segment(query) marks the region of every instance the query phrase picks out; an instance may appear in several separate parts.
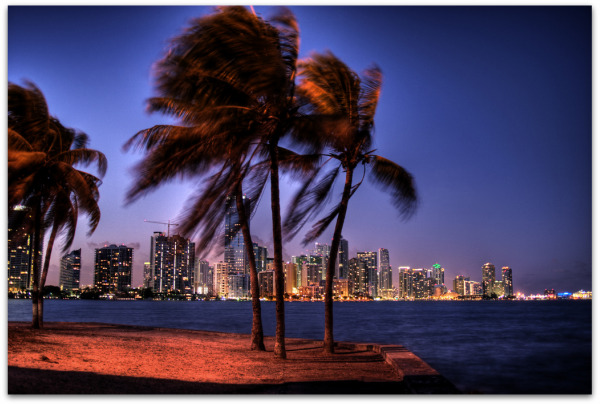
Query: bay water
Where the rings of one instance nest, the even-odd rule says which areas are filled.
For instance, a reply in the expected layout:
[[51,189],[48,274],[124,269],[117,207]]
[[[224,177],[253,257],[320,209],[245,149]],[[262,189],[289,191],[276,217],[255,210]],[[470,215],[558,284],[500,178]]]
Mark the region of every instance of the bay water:
[[[517,394],[592,394],[592,301],[559,300],[555,301],[406,301],[334,302],[334,336],[336,341],[366,342],[403,345],[420,357],[466,393]],[[246,301],[122,301],[89,300],[45,300],[44,321],[94,322],[241,333],[251,333],[251,303]],[[285,302],[286,337],[297,338],[323,339],[323,302]],[[8,299],[8,321],[31,321],[31,300]],[[275,302],[261,302],[265,334],[272,336],[275,332]]]

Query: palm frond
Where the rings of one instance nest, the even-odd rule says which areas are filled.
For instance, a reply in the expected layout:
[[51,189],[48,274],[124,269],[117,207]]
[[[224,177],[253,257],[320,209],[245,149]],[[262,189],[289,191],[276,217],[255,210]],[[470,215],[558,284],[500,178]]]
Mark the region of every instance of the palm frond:
[[359,125],[361,131],[370,131],[374,124],[374,118],[381,90],[381,87],[383,76],[380,68],[375,65],[364,72],[361,82],[362,82],[361,91],[358,106],[360,124]]
[[379,156],[371,156],[370,161],[371,170],[370,171],[370,178],[386,192],[390,192],[393,205],[397,208],[402,218],[408,218],[414,213],[417,206],[417,193],[412,175],[402,167],[395,163],[389,160]]

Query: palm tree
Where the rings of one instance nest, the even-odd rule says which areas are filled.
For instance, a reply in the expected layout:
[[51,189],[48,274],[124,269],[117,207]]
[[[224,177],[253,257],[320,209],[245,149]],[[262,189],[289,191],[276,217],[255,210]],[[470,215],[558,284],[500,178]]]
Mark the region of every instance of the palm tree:
[[[8,180],[9,209],[13,209],[16,205],[23,205],[28,209],[30,214],[16,217],[19,222],[11,223],[10,229],[25,229],[29,234],[33,233],[33,284],[32,296],[33,312],[32,326],[40,329],[43,325],[43,298],[42,293],[48,271],[51,254],[57,235],[64,233],[63,249],[64,253],[70,248],[75,234],[79,212],[85,213],[89,219],[89,234],[93,233],[99,222],[100,212],[98,205],[100,179],[74,167],[78,165],[87,166],[95,162],[102,177],[106,170],[106,158],[101,152],[87,148],[88,138],[86,134],[65,127],[55,118],[49,115],[46,101],[42,93],[33,83],[27,82],[25,88],[9,82],[8,95]],[[41,274],[37,258],[40,254],[42,236],[47,229],[51,230]]]
[[[181,35],[173,40],[170,49],[156,67],[159,96],[149,100],[149,110],[168,113],[179,118],[184,125],[177,127],[161,127],[148,134],[145,145],[148,150],[173,140],[182,143],[176,146],[177,154],[160,153],[168,162],[155,158],[151,160],[167,172],[159,173],[148,164],[139,167],[138,173],[144,174],[149,187],[182,173],[204,176],[215,169],[202,190],[195,196],[186,216],[186,224],[181,232],[202,228],[213,234],[217,226],[214,214],[228,194],[241,194],[239,187],[246,182],[251,188],[251,193],[260,195],[267,179],[270,178],[276,290],[276,335],[274,352],[277,357],[285,358],[285,343],[281,219],[279,197],[279,168],[303,160],[294,153],[280,147],[279,142],[286,134],[293,133],[296,139],[305,140],[310,121],[301,126],[294,121],[300,120],[294,98],[296,69],[299,41],[298,27],[292,13],[284,8],[268,22],[256,16],[243,7],[221,7],[213,14],[193,20],[190,27]],[[197,154],[188,149],[189,157],[182,152],[184,145],[198,149]],[[250,241],[249,233],[243,225],[244,238]],[[199,242],[199,248],[203,248],[208,240]],[[137,187],[144,190],[145,183]]]
[[[324,352],[334,353],[333,326],[333,276],[336,262],[335,255],[338,250],[349,201],[363,181],[368,166],[370,170],[370,178],[385,190],[391,193],[393,203],[405,219],[415,211],[417,198],[412,176],[404,168],[385,158],[375,155],[371,147],[375,113],[381,87],[382,75],[378,66],[367,69],[362,79],[330,52],[323,54],[317,54],[299,63],[301,82],[298,89],[299,95],[304,98],[312,112],[330,117],[329,124],[322,133],[327,133],[328,137],[322,140],[328,143],[330,148],[329,159],[336,162],[336,166],[325,174],[322,173],[323,167],[309,177],[294,198],[285,225],[287,234],[292,237],[325,205],[341,168],[345,175],[345,182],[340,201],[329,214],[314,224],[311,230],[304,238],[304,243],[308,243],[321,235],[335,218],[336,222],[331,247],[332,255],[328,261],[326,273]],[[359,165],[363,165],[363,175],[359,182],[354,183],[354,171]]]

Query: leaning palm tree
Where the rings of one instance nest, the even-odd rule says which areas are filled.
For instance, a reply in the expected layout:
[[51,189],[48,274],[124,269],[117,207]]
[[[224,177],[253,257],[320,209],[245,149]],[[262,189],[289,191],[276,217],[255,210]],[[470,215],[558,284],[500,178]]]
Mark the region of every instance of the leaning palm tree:
[[[331,53],[316,54],[300,63],[301,82],[297,91],[313,113],[330,117],[329,125],[321,132],[329,134],[325,140],[330,147],[329,159],[336,162],[335,167],[323,174],[323,167],[309,177],[294,198],[285,224],[286,232],[291,238],[323,207],[332,191],[335,181],[341,170],[345,173],[345,181],[340,201],[328,215],[316,222],[303,240],[305,244],[319,237],[336,218],[331,247],[332,255],[328,261],[326,273],[324,352],[334,353],[333,324],[333,276],[336,262],[335,255],[338,250],[349,201],[362,183],[368,166],[371,179],[391,194],[393,202],[403,217],[409,217],[415,210],[417,198],[412,176],[404,168],[389,160],[374,154],[375,150],[371,150],[374,118],[383,76],[377,66],[366,70],[362,79]],[[355,169],[360,165],[364,166],[362,178],[354,184]]]
[[[57,235],[64,233],[63,251],[67,251],[72,244],[80,212],[87,214],[89,221],[89,235],[95,230],[100,218],[100,211],[97,204],[99,196],[98,187],[101,179],[74,167],[78,165],[87,166],[96,162],[101,176],[106,172],[106,158],[101,152],[87,148],[88,138],[86,134],[64,127],[56,118],[50,117],[43,93],[33,84],[28,82],[24,88],[9,82],[8,95],[8,200],[9,209],[13,209],[16,205],[23,205],[29,211],[28,215],[15,216],[15,222],[10,225],[10,229],[19,229],[33,235],[33,284],[32,297],[33,313],[32,326],[40,329],[43,325],[43,291],[48,271],[51,254]],[[51,229],[43,267],[40,272],[38,258],[41,253],[42,236],[47,229]]]
[[[240,195],[239,187],[249,175],[254,183],[250,186],[258,192],[270,177],[276,292],[276,331],[274,352],[277,357],[285,358],[285,340],[281,222],[279,195],[279,170],[282,165],[281,159],[293,154],[278,144],[296,125],[297,111],[294,98],[296,69],[299,41],[298,27],[292,13],[284,9],[267,22],[242,7],[222,7],[212,14],[192,21],[191,26],[180,36],[174,39],[170,48],[156,68],[159,97],[149,100],[149,111],[165,112],[179,118],[183,124],[175,131],[191,133],[183,143],[198,149],[199,156],[190,157],[189,167],[182,166],[187,159],[181,153],[174,155],[162,154],[169,162],[161,166],[169,172],[158,175],[154,169],[145,176],[150,183],[164,180],[182,172],[202,176],[210,172],[209,168],[219,167],[196,196],[186,216],[186,224],[182,231],[216,226],[210,217],[228,193]],[[150,149],[176,133],[170,128],[150,137],[146,146]],[[297,129],[294,133],[298,139],[307,131]]]

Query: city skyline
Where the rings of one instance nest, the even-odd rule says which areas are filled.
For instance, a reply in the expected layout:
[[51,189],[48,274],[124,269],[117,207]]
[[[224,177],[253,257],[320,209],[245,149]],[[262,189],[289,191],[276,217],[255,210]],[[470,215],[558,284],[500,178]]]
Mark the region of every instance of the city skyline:
[[[300,58],[329,49],[358,72],[377,62],[385,77],[376,119],[375,147],[378,153],[399,163],[414,175],[421,202],[415,217],[400,222],[386,194],[365,183],[351,200],[343,235],[349,242],[349,259],[359,252],[388,248],[395,286],[399,267],[427,268],[439,261],[446,269],[446,284],[458,274],[477,279],[483,263],[512,268],[515,289],[528,293],[550,288],[591,289],[591,14],[590,7],[292,7],[301,30]],[[93,249],[112,244],[124,244],[135,249],[132,285],[142,284],[143,263],[148,261],[150,235],[167,227],[143,221],[176,221],[187,199],[198,185],[191,181],[169,184],[130,206],[123,206],[125,192],[133,180],[131,169],[141,155],[122,152],[121,147],[137,131],[169,120],[163,116],[144,114],[145,100],[153,94],[151,67],[166,48],[168,40],[182,31],[190,19],[212,12],[212,7],[9,7],[8,11],[8,80],[21,85],[26,78],[37,84],[47,98],[50,112],[68,126],[82,130],[90,135],[90,147],[104,152],[108,159],[108,172],[100,189],[102,218],[96,232],[89,239],[81,222],[71,250],[82,248],[81,284],[93,283]],[[272,248],[267,190],[252,223],[253,242]],[[284,260],[309,248],[299,244],[306,229],[284,247]],[[286,178],[282,180],[282,208],[283,214],[297,184]],[[60,254],[53,254],[47,283],[58,285]],[[272,7],[255,7],[257,14],[269,18]],[[330,243],[331,229],[317,242]],[[538,286],[541,276],[548,283]],[[220,260],[206,256],[211,263]]]

